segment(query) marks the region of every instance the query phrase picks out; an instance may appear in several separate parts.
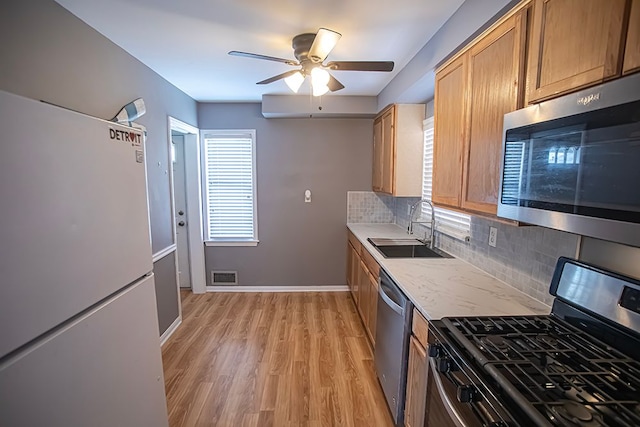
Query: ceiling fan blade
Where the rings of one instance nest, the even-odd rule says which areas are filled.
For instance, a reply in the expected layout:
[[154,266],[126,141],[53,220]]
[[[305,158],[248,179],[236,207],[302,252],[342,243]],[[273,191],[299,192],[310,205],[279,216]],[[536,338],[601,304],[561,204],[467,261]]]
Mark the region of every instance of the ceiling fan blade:
[[341,37],[340,33],[324,28],[320,28],[317,33],[309,50],[308,57],[312,61],[316,63],[322,63],[336,45]]
[[326,64],[326,68],[339,71],[370,71],[389,72],[393,70],[394,66],[394,61],[333,61]]
[[272,77],[256,83],[260,85],[272,83],[278,80],[286,78],[300,71],[298,70],[293,70],[286,72]]
[[330,91],[333,92],[343,89],[345,86],[335,78],[331,75],[329,81],[327,85]]
[[297,61],[269,56],[251,53],[238,51],[231,51],[227,53],[232,56],[246,57],[250,58],[266,60],[284,63],[289,65],[296,66],[301,65]]

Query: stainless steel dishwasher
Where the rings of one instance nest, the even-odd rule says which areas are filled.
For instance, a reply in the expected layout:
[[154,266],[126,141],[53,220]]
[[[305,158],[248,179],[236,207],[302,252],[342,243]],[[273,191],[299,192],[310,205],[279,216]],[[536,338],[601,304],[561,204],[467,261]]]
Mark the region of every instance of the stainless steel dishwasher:
[[407,362],[412,310],[413,305],[385,271],[380,269],[380,278],[377,311],[377,324],[374,354],[376,371],[396,426],[403,426],[405,394],[407,375]]

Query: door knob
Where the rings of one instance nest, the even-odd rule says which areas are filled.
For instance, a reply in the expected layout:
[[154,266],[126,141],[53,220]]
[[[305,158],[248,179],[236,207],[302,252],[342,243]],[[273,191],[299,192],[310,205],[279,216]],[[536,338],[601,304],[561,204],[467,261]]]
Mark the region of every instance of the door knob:
[[178,226],[182,226],[181,227],[185,225],[185,222],[183,221],[179,221],[178,224]]

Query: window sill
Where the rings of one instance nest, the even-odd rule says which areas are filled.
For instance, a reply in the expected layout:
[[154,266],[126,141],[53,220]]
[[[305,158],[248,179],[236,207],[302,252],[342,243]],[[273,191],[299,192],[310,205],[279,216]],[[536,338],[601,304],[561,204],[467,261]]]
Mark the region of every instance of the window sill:
[[442,226],[444,227],[436,227],[436,233],[441,233],[455,239],[468,243],[470,242],[470,232],[462,231]]
[[205,246],[209,247],[210,246],[214,247],[217,246],[238,247],[242,247],[257,246],[260,240],[211,240],[204,242]]

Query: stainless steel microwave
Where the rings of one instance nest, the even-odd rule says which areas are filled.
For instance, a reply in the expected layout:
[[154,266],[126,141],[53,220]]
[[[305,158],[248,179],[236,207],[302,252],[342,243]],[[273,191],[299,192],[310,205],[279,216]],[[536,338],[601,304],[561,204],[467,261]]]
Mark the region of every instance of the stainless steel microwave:
[[506,114],[504,118],[503,151],[500,189],[497,212],[500,217],[640,247],[640,74],[635,74]]

